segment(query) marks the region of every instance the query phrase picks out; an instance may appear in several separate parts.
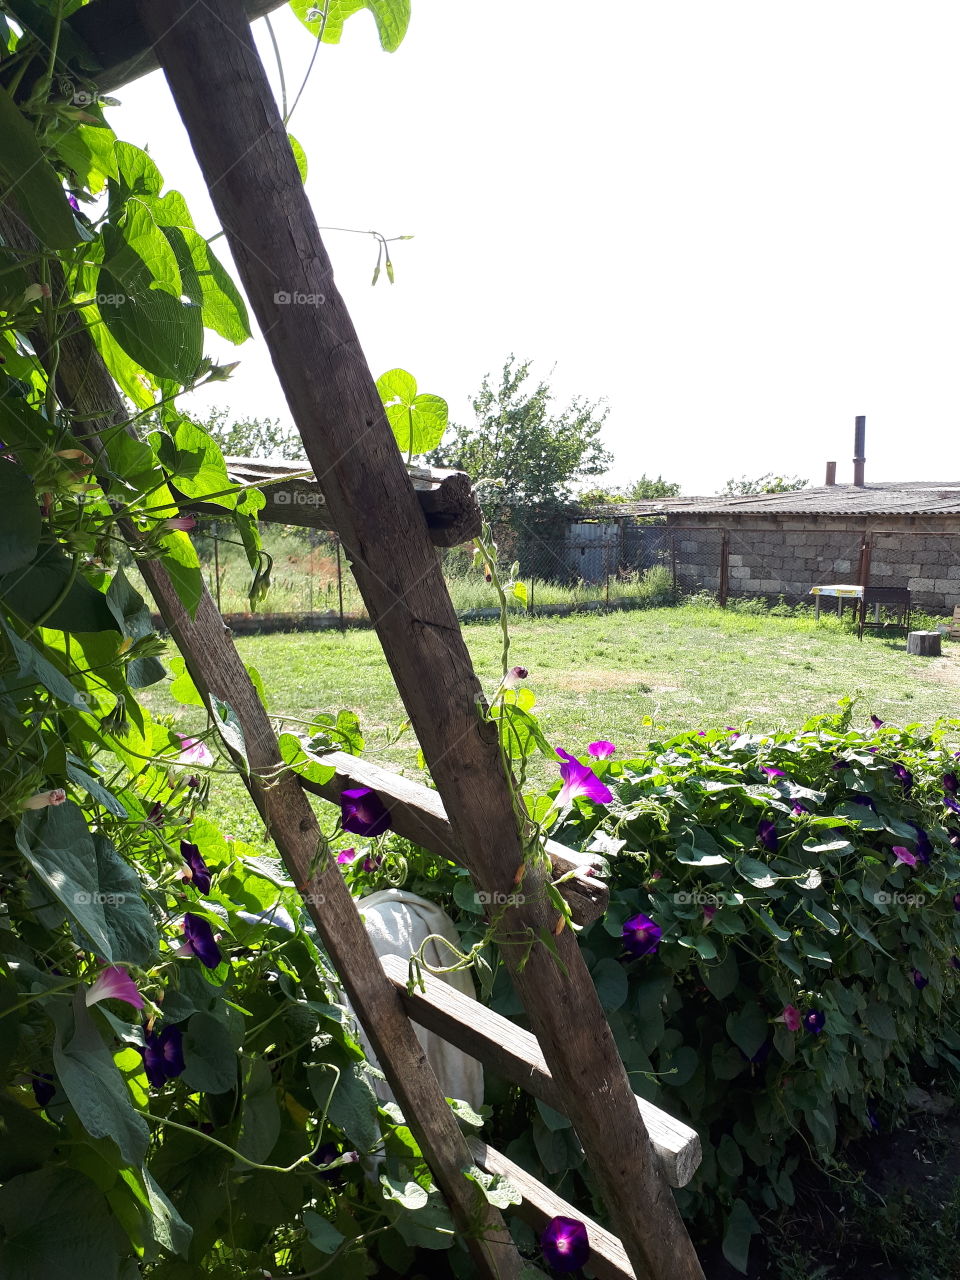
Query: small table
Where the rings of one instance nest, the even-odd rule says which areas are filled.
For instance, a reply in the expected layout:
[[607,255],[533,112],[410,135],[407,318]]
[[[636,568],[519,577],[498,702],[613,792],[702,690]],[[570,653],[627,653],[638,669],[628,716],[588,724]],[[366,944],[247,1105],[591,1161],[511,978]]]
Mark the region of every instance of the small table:
[[809,593],[815,596],[815,621],[819,621],[822,597],[838,598],[838,612],[842,614],[844,599],[852,599],[856,602],[862,601],[864,593],[863,585],[843,584],[813,586]]

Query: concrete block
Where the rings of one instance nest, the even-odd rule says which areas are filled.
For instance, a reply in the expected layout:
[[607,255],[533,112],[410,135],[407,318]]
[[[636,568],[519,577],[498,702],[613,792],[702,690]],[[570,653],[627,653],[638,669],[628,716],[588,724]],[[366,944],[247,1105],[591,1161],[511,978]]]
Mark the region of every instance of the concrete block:
[[680,551],[683,553],[691,553],[696,552],[699,548],[699,544],[695,541],[688,540],[680,542]]
[[748,580],[751,576],[751,571],[748,567],[742,566],[731,566],[730,571],[730,578],[740,580]]
[[948,596],[956,597],[960,603],[960,582],[953,579],[943,579],[939,578],[934,580],[934,590]]
[[932,592],[934,589],[934,579],[916,577],[909,579],[907,584],[908,588],[911,592]]
[[851,568],[851,564],[850,560],[838,559],[834,561],[834,569],[838,572],[845,573],[849,572]]
[[743,559],[741,555],[730,554],[728,557],[728,562],[731,567],[742,565]]

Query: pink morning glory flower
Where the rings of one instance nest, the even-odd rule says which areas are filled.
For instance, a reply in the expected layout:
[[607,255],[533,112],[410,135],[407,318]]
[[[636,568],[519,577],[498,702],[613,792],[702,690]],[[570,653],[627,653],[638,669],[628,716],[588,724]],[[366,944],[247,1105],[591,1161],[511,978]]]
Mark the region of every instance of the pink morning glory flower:
[[705,923],[708,923],[713,920],[717,912],[717,907],[712,905],[707,905],[703,907],[703,915]]
[[85,1006],[90,1007],[104,999],[119,999],[138,1009],[144,1008],[144,1002],[134,981],[123,967],[111,966],[101,971],[94,983],[85,992]]
[[570,1272],[578,1270],[586,1263],[590,1255],[590,1247],[586,1227],[582,1221],[562,1216],[554,1216],[539,1238],[545,1262],[553,1271]]
[[35,810],[50,806],[58,806],[66,801],[66,792],[61,787],[36,793],[23,802],[22,808]]
[[599,740],[588,745],[588,752],[590,756],[601,760],[609,758],[614,754],[616,749],[614,743],[604,740]]
[[182,749],[177,762],[183,764],[196,764],[202,766],[209,766],[213,764],[213,755],[203,741],[179,734],[175,734],[180,740]]
[[160,522],[160,528],[163,529],[183,531],[190,531],[196,527],[197,522],[195,517],[187,515],[165,519]]
[[348,848],[341,851],[337,856],[337,863],[342,865],[350,863],[356,858],[357,854],[356,850],[353,848]]
[[526,668],[519,666],[514,666],[504,675],[502,683],[505,688],[514,689],[518,688],[523,681],[527,679],[529,673]]
[[787,1029],[793,1032],[800,1030],[803,1023],[802,1017],[798,1009],[791,1004],[784,1007],[780,1016],[773,1020],[783,1023]]
[[600,781],[589,767],[581,764],[577,759],[559,748],[556,753],[566,762],[559,767],[563,784],[555,802],[558,808],[563,809],[570,805],[576,796],[585,796],[596,803],[607,804],[611,802],[613,797],[609,789]]
[[875,714],[871,714],[870,719],[875,729],[878,729],[883,726],[884,722],[882,719],[878,718]]
[[914,867],[918,864],[916,855],[903,846],[893,846],[892,851],[897,862],[901,863]]
[[771,766],[762,766],[761,771],[769,778],[786,777],[786,773],[781,769]]

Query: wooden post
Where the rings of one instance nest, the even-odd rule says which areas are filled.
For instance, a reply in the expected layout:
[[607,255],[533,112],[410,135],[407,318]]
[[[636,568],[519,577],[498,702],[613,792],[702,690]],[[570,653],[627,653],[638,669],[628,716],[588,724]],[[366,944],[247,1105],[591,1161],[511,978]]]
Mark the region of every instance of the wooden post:
[[[478,890],[515,896],[523,855],[509,788],[502,772],[496,730],[477,714],[481,693],[434,549],[326,253],[240,0],[166,0],[137,0],[137,11],[155,46],[285,394],[413,725]],[[575,937],[567,930],[554,934],[559,918],[547,899],[543,868],[530,866],[523,882],[524,902],[506,908],[501,919],[504,957],[630,1260],[640,1277],[652,1280],[702,1280],[702,1271],[667,1184],[662,1179],[614,1040]],[[303,305],[285,304],[292,293],[310,300]]]

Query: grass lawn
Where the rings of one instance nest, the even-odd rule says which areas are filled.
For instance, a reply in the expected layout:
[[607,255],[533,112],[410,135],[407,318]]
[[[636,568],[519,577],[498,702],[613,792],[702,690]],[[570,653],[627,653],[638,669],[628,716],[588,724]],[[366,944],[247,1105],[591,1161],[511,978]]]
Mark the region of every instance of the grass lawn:
[[[816,626],[811,619],[747,615],[708,607],[687,606],[598,615],[521,619],[512,624],[511,662],[527,667],[542,722],[550,742],[578,754],[595,738],[609,738],[625,757],[659,734],[726,724],[771,729],[798,726],[815,713],[831,711],[843,694],[858,696],[857,720],[865,720],[871,712],[895,724],[931,723],[939,717],[956,715],[960,682],[960,646],[945,640],[942,659],[907,656],[903,637],[855,639],[829,617]],[[415,773],[417,745],[409,731],[391,746],[387,738],[404,720],[404,712],[374,632],[355,630],[239,638],[237,644],[243,660],[261,672],[271,714],[308,718],[317,712],[348,708],[360,715],[368,758]],[[217,783],[212,796],[214,815],[237,837],[254,840],[259,825],[237,782]],[[483,685],[492,691],[499,678],[500,632],[496,623],[465,624],[467,642]],[[201,730],[203,713],[177,705],[162,686],[144,692],[153,712],[177,712],[179,722]],[[536,767],[542,780],[554,774],[545,761]]]

